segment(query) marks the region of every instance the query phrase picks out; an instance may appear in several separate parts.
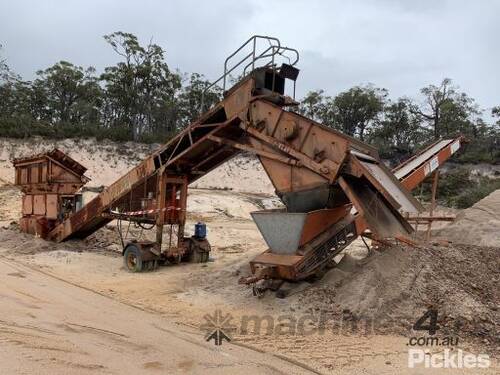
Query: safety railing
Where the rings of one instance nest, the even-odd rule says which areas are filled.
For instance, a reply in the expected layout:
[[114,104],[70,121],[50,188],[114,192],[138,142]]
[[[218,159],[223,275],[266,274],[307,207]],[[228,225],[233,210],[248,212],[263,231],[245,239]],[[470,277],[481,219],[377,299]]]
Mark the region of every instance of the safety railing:
[[[206,87],[202,94],[201,105],[200,109],[202,112],[204,106],[205,96],[207,92],[222,81],[222,86],[223,92],[225,92],[228,78],[230,77],[231,73],[246,62],[248,62],[243,69],[243,76],[247,75],[247,69],[251,68],[252,72],[256,67],[258,61],[267,59],[265,63],[260,67],[269,67],[275,69],[276,67],[276,56],[278,55],[289,60],[289,65],[295,65],[299,59],[299,54],[297,50],[287,47],[282,46],[278,38],[259,35],[255,35],[250,38],[231,54],[226,59],[224,63],[224,72],[219,78]],[[258,40],[268,41],[269,45],[265,50],[257,54]],[[249,45],[251,45],[251,51],[245,55],[236,62],[231,64],[234,59]],[[295,56],[293,62],[286,52],[292,52]]]

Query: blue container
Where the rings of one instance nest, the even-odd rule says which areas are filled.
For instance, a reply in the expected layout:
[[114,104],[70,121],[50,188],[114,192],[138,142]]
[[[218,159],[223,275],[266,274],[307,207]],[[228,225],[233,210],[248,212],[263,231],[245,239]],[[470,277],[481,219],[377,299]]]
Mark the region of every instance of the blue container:
[[199,222],[195,224],[195,228],[194,237],[201,239],[207,238],[206,237],[207,232],[206,225],[206,224],[202,222]]

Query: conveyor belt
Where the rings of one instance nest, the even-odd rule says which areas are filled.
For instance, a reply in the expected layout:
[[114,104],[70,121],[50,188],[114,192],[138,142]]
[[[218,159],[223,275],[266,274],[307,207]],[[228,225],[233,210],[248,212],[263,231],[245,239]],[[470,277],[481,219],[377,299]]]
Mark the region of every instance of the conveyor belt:
[[464,141],[462,136],[456,138],[440,140],[431,145],[405,162],[401,164],[392,170],[394,174],[408,190],[412,190],[422,182],[426,177],[432,173],[451,157],[462,145]]

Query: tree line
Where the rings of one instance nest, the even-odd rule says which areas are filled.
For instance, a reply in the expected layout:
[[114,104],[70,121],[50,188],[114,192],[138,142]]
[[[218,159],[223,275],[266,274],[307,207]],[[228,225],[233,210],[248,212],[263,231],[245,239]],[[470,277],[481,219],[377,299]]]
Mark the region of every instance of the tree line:
[[396,163],[414,153],[423,146],[441,138],[464,135],[468,141],[467,152],[461,156],[461,160],[467,162],[500,162],[500,106],[491,109],[491,122],[484,121],[483,112],[472,98],[460,90],[450,79],[446,78],[438,85],[430,85],[422,88],[418,100],[404,97],[393,100],[389,98],[387,90],[370,85],[353,87],[332,97],[328,96],[321,90],[309,92],[302,101],[299,109],[300,113],[352,136],[356,137],[377,147],[382,156]]
[[[26,81],[10,70],[4,60],[0,59],[0,136],[13,137],[25,137],[36,135],[59,138],[72,137],[89,137],[106,138],[117,141],[164,142],[197,118],[201,110],[205,110],[221,99],[221,89],[216,87],[206,92],[204,107],[200,109],[202,94],[210,83],[199,73],[186,74],[171,70],[166,63],[166,51],[155,43],[141,45],[134,34],[116,32],[103,37],[121,60],[116,64],[108,67],[99,75],[93,67],[84,68],[63,60],[46,69],[38,71],[34,80]],[[460,157],[467,162],[500,162],[500,106],[491,109],[490,120],[484,120],[484,112],[475,101],[449,79],[444,79],[440,84],[423,87],[417,99],[405,98],[390,99],[388,90],[370,85],[355,86],[334,96],[329,96],[322,90],[309,92],[301,101],[297,111],[326,125],[358,138],[377,147],[383,157],[396,162],[407,157],[421,147],[437,139],[462,134],[470,140],[467,152]]]
[[166,62],[166,51],[154,42],[142,47],[135,35],[117,31],[103,38],[121,59],[115,66],[106,67],[100,75],[93,67],[84,68],[63,60],[46,69],[38,71],[34,80],[26,81],[11,71],[5,62],[0,59],[0,136],[23,137],[34,135],[53,137],[90,137],[107,138],[118,141],[164,142],[196,118],[201,110],[205,110],[220,99],[220,89],[211,89],[205,94],[204,109],[200,108],[202,95],[209,83],[202,75],[195,73],[188,75],[170,70]]

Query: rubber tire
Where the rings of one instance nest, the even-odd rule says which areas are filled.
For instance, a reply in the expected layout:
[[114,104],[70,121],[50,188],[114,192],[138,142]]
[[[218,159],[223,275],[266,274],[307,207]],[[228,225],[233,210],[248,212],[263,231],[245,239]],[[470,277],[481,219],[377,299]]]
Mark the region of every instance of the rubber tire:
[[[130,272],[142,272],[145,264],[144,264],[140,250],[134,245],[130,245],[125,249],[124,256],[124,268]],[[130,257],[135,258],[133,262]],[[136,264],[133,266],[131,265],[134,263]]]
[[288,291],[280,289],[278,289],[275,293],[275,297],[279,299],[285,299],[287,297],[288,293]]
[[207,263],[209,259],[209,252],[199,252],[195,250],[192,250],[191,259],[190,257],[190,262],[195,263]]

